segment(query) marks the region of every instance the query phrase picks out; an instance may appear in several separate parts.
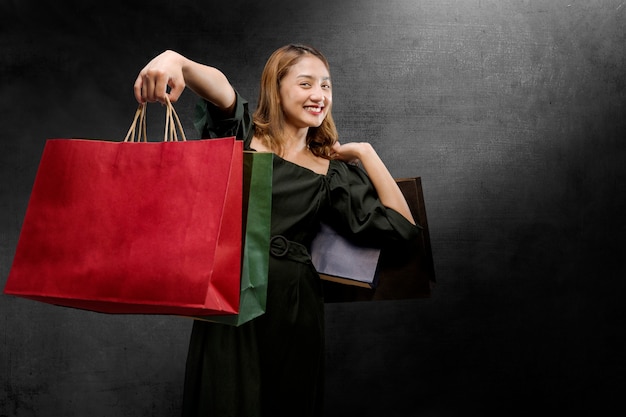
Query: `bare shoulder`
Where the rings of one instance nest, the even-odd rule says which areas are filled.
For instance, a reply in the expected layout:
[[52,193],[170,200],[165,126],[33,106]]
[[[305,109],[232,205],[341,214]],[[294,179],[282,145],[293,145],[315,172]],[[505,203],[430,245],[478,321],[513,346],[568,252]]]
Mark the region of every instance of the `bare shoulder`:
[[272,152],[272,150],[267,147],[255,136],[251,139],[250,146],[250,148],[258,152]]

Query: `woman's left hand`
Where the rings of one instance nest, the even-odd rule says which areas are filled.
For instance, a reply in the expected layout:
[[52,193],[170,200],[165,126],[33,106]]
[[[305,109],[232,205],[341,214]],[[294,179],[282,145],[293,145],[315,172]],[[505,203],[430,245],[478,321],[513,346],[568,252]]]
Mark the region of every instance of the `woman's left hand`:
[[336,159],[344,162],[353,164],[357,164],[363,156],[366,151],[373,149],[369,143],[359,142],[350,142],[345,144],[341,144],[337,141],[332,147],[330,155],[332,159]]
[[410,223],[415,224],[413,217],[407,203],[396,182],[372,146],[366,142],[352,142],[342,145],[336,141],[331,150],[331,158],[350,163],[359,163],[367,173],[371,180],[378,194],[381,201],[386,207],[394,209],[405,217]]

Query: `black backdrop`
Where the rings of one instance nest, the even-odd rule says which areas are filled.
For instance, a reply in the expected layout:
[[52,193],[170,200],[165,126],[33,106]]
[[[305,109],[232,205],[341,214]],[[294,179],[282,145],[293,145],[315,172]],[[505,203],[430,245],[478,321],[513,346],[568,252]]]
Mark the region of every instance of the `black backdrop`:
[[[86,0],[41,3],[33,0],[4,0],[0,5],[0,112],[2,123],[0,147],[0,284],[6,281],[45,138],[62,137],[123,138],[136,107],[131,88],[138,71],[155,54],[169,48],[222,69],[242,94],[255,104],[258,79],[266,58],[276,48],[289,42],[307,42],[323,50],[331,62],[334,85],[334,113],[343,141],[370,140],[395,176],[422,176],[438,283],[432,298],[410,301],[327,305],[327,416],[512,415],[538,411],[600,415],[611,408],[625,409],[620,398],[626,388],[624,352],[624,233],[626,137],[625,90],[626,3],[620,1],[356,0],[328,1],[128,1],[124,6]],[[0,416],[169,416],[178,414],[190,320],[178,317],[113,316],[61,308],[2,295],[0,299]],[[194,95],[187,90],[177,107],[190,137]],[[155,116],[150,127],[157,131],[160,122]]]

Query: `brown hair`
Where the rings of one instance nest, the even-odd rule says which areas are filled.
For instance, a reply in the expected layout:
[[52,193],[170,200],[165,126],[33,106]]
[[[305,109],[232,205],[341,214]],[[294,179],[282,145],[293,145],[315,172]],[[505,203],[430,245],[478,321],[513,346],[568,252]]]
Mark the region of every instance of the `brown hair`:
[[[284,128],[285,121],[279,98],[279,83],[293,65],[294,65],[304,56],[310,54],[320,59],[329,71],[329,63],[322,53],[313,47],[295,44],[291,44],[282,47],[275,51],[269,58],[262,73],[259,96],[258,106],[253,116],[253,120],[255,127],[255,135],[266,147],[281,155],[285,141]],[[313,154],[320,157],[329,158],[331,146],[336,142],[338,135],[330,110],[319,127],[312,127],[308,129],[306,141]]]

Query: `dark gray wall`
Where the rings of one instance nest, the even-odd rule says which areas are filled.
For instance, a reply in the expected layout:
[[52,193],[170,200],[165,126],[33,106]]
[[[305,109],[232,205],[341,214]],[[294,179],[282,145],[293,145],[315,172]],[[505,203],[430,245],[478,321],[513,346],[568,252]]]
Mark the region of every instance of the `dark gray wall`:
[[[3,122],[0,137],[0,284],[6,281],[40,155],[47,137],[124,138],[135,108],[131,87],[139,70],[152,56],[168,47],[225,70],[238,90],[255,103],[258,78],[266,58],[277,47],[294,40],[319,46],[330,59],[334,81],[335,115],[343,141],[364,140],[372,142],[395,176],[422,176],[438,280],[433,298],[412,301],[329,305],[327,311],[328,359],[327,416],[374,416],[515,415],[530,411],[600,415],[611,408],[625,409],[620,398],[625,389],[624,332],[625,179],[626,145],[625,83],[626,5],[623,1],[352,0],[330,1],[196,2],[153,0],[116,7],[105,1],[36,2],[32,0],[4,0],[0,5],[0,117]],[[178,317],[111,316],[62,308],[0,295],[0,416],[169,416],[178,414],[190,320]],[[192,138],[191,117],[194,95],[187,91],[177,107]],[[157,132],[160,108],[149,111]]]

